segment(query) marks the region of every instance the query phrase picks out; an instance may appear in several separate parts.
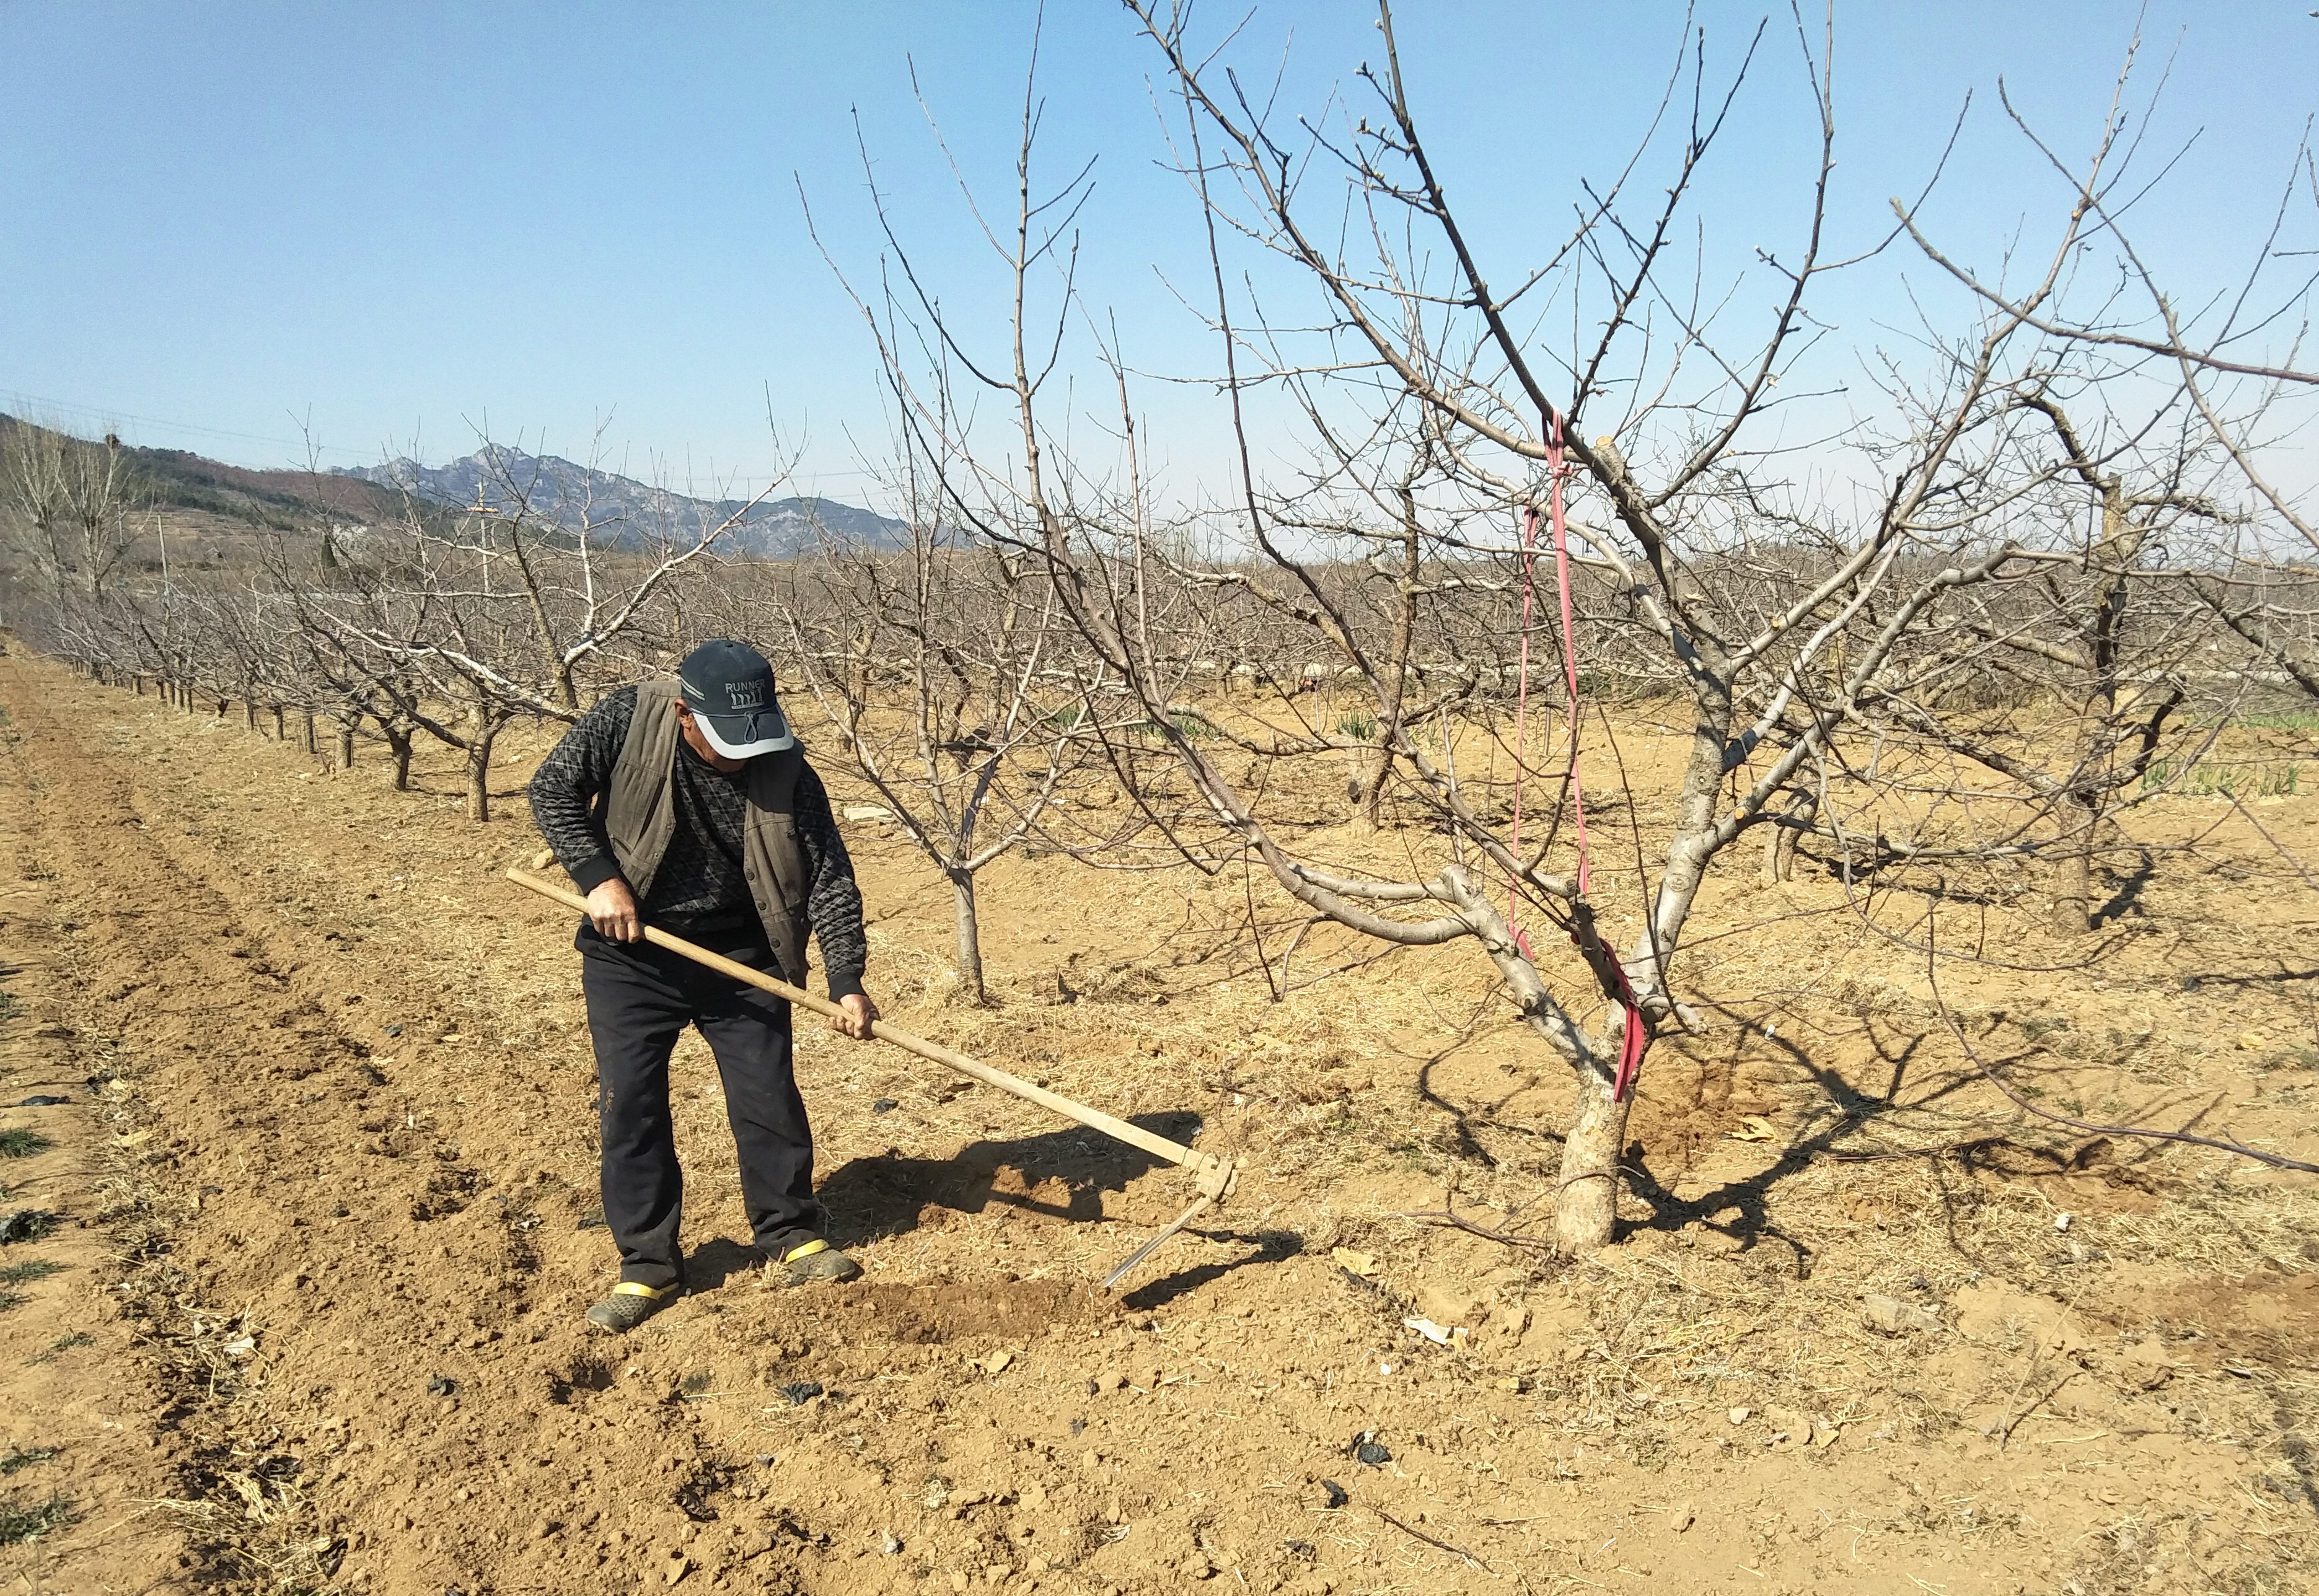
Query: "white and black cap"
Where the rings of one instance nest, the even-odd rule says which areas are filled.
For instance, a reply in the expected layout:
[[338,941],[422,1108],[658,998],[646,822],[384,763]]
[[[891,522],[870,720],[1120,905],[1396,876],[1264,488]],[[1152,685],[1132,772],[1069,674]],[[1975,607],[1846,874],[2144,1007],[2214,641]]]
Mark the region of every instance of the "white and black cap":
[[796,740],[778,702],[772,669],[762,654],[745,644],[728,639],[711,639],[698,645],[678,667],[682,702],[691,710],[708,744],[726,758],[745,759],[793,748]]

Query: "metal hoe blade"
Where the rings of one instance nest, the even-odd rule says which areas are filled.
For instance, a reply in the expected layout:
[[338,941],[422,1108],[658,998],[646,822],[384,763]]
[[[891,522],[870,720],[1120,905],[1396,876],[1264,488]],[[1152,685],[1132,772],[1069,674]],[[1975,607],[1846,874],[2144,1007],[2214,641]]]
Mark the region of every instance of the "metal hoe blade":
[[1238,1167],[1236,1159],[1204,1154],[1205,1161],[1196,1165],[1198,1198],[1179,1216],[1140,1247],[1104,1280],[1104,1290],[1113,1290],[1136,1267],[1201,1214],[1218,1204],[1236,1188]]
[[1171,1238],[1185,1228],[1197,1216],[1214,1205],[1214,1198],[1203,1195],[1182,1214],[1140,1247],[1104,1280],[1103,1285],[1105,1291],[1115,1289],[1121,1280]]

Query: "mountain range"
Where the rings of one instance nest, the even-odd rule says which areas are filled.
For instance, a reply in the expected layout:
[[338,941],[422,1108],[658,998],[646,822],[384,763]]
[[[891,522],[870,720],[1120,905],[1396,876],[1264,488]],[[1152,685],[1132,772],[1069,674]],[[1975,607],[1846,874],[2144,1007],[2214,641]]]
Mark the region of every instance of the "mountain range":
[[488,448],[434,468],[403,458],[368,467],[338,468],[333,473],[456,508],[483,506],[504,517],[527,505],[532,517],[575,535],[585,528],[598,546],[644,549],[672,541],[685,545],[729,519],[736,523],[719,543],[730,552],[770,558],[790,557],[831,542],[874,549],[894,549],[907,545],[907,529],[902,522],[830,499],[790,497],[752,503],[745,499],[699,499],[552,455],[534,455],[517,449]]

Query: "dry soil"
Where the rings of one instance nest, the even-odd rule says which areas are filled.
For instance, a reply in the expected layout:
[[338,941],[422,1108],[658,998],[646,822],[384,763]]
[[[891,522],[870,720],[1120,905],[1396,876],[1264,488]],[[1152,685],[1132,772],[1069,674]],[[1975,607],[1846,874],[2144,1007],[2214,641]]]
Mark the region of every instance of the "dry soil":
[[[1710,895],[1688,987],[1703,1027],[1654,1051],[1635,1121],[1622,1244],[1573,1264],[1534,1245],[1569,1083],[1511,1019],[1470,951],[1395,957],[1314,930],[1265,977],[1244,933],[1282,909],[1248,884],[1014,859],[990,872],[984,913],[998,1005],[962,1007],[944,979],[947,888],[873,818],[850,825],[873,914],[873,985],[898,1020],[1065,1092],[1250,1161],[1240,1194],[1112,1297],[1095,1283],[1190,1197],[1181,1175],[890,1051],[808,1032],[799,1067],[818,1127],[823,1196],[868,1276],[849,1288],[771,1291],[752,1268],[713,1068],[690,1040],[676,1068],[695,1294],[625,1339],[592,1333],[579,1314],[614,1276],[594,1191],[591,1074],[568,918],[500,878],[537,844],[514,792],[553,730],[518,740],[492,824],[463,822],[447,767],[396,794],[372,763],[333,774],[297,745],[86,681],[16,652],[0,669],[0,1101],[2,1213],[41,1213],[0,1249],[0,1582],[29,1591],[484,1592],[777,1590],[826,1596],[1268,1591],[2265,1591],[2310,1589],[2319,1471],[2311,1443],[2319,1336],[2314,1183],[2224,1155],[2030,1121],[1974,1073],[1936,1006],[1921,955],[1825,870],[1765,888],[1737,860]],[[2157,864],[2121,882],[2098,953],[2044,937],[2028,898],[1945,908],[1998,962],[1947,970],[1939,995],[1981,1055],[2074,1117],[2197,1128],[2317,1158],[2314,799],[2248,806],[2184,797],[2137,812]],[[1639,788],[1667,764],[1642,726],[1627,753]]]

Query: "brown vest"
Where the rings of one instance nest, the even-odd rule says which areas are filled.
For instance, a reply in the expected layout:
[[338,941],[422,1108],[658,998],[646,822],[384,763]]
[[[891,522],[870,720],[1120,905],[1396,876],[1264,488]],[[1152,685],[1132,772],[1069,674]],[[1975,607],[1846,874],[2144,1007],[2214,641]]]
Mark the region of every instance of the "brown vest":
[[[675,711],[680,688],[672,679],[640,684],[631,723],[610,778],[604,819],[609,839],[627,881],[640,902],[646,897],[675,830],[674,766],[681,733]],[[744,847],[744,876],[781,976],[795,985],[806,980],[809,876],[795,829],[794,798],[804,755],[794,747],[748,762]]]

